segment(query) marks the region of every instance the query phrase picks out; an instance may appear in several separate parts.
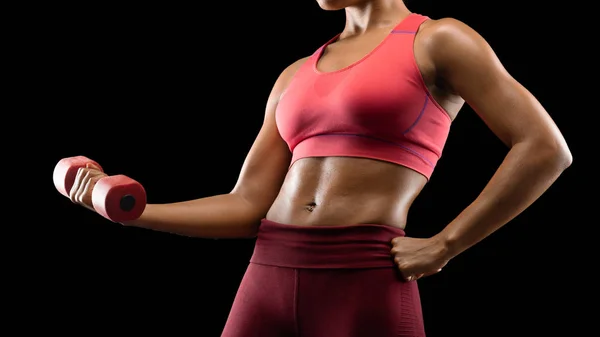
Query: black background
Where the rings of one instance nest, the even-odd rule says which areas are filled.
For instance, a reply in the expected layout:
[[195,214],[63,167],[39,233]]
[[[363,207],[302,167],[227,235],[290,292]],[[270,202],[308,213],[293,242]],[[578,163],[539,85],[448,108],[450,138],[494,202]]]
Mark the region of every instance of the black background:
[[[34,138],[47,211],[40,227],[29,239],[37,265],[19,267],[33,275],[27,279],[34,302],[22,303],[22,310],[41,314],[25,328],[41,328],[63,333],[158,334],[166,336],[219,336],[234,296],[253,249],[253,240],[215,240],[188,238],[121,226],[72,204],[53,189],[50,174],[59,159],[82,154],[99,162],[109,174],[126,174],[145,185],[150,203],[172,202],[229,192],[262,122],[265,103],[275,79],[288,64],[310,54],[344,27],[344,12],[324,12],[312,1],[117,4],[91,3],[32,9],[38,19],[30,21],[34,32],[28,46],[32,72],[29,85],[38,93],[23,104],[40,106],[35,125],[55,130],[53,136]],[[407,3],[410,10],[435,18],[453,17],[465,22],[486,38],[509,71],[541,101],[567,138],[574,156],[574,163],[534,206],[486,240],[452,260],[442,273],[419,281],[428,336],[577,336],[590,316],[577,307],[591,298],[582,294],[582,275],[595,267],[582,266],[576,244],[593,223],[578,221],[577,199],[584,178],[578,167],[582,149],[576,139],[581,133],[571,93],[577,76],[577,59],[566,45],[576,45],[578,36],[567,29],[578,19],[538,1],[517,8],[508,2],[415,0]],[[409,217],[408,234],[419,238],[436,234],[479,194],[508,149],[490,132],[467,105],[455,121],[442,158],[430,182],[413,206]]]

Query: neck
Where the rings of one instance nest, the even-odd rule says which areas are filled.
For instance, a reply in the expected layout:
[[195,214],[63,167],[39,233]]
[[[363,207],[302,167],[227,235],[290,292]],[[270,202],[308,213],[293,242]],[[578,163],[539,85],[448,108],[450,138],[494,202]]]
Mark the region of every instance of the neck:
[[359,35],[371,29],[375,29],[382,28],[397,24],[403,18],[410,14],[410,12],[402,0],[371,0],[369,1],[363,1],[356,5],[345,8],[346,20],[344,31],[342,35],[346,36]]

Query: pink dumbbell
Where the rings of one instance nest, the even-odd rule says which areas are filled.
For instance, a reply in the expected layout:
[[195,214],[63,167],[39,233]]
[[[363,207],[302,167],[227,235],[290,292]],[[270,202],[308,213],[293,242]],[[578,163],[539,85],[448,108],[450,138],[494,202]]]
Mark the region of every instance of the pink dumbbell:
[[[146,205],[146,192],[142,185],[138,182],[124,175],[117,175],[101,178],[96,184],[92,192],[92,203],[96,212],[106,218],[114,222],[121,222],[134,220],[140,217],[144,210]],[[89,163],[93,164],[102,170],[100,165],[94,161],[83,156],[77,156],[61,159],[54,169],[53,178],[56,189],[67,198],[74,183],[79,168],[84,168]]]

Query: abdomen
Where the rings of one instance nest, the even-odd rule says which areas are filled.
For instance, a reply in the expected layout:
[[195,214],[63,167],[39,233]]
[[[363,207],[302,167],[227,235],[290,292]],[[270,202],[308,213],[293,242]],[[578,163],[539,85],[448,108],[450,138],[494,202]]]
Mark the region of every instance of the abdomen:
[[403,166],[376,160],[349,157],[303,158],[294,163],[288,173],[279,194],[268,213],[266,219],[280,223],[298,225],[331,225],[381,224],[404,228],[409,207],[428,180],[423,175]]

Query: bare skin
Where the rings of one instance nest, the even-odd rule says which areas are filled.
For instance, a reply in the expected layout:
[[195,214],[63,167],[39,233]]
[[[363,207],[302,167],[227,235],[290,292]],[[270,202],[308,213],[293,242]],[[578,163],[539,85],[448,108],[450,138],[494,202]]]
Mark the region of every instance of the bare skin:
[[[571,163],[572,157],[563,137],[551,118],[535,97],[506,71],[487,42],[476,32],[460,21],[447,18],[426,21],[416,34],[414,46],[415,57],[423,78],[434,99],[441,105],[453,121],[466,101],[510,149],[505,159],[478,198],[438,234],[428,239],[394,238],[392,252],[402,274],[409,280],[436,273],[454,257],[486,237],[508,222],[530,205],[550,186]],[[236,185],[230,193],[173,204],[149,205],[141,217],[127,225],[197,237],[234,238],[255,236],[262,217],[281,223],[311,226],[376,223],[405,228],[408,210],[427,182],[426,178],[417,172],[398,165],[369,159],[338,157],[300,159],[290,168],[291,153],[277,131],[274,117],[278,102],[298,68],[307,59],[301,59],[284,70],[276,82],[268,99],[263,125],[243,165]],[[352,64],[374,49],[396,25],[410,13],[401,0],[317,0],[324,10],[346,10],[346,27],[337,42],[328,45],[316,67],[323,72],[334,71]],[[91,167],[80,171],[70,197],[75,202],[91,208],[90,196],[95,182],[104,175]]]

